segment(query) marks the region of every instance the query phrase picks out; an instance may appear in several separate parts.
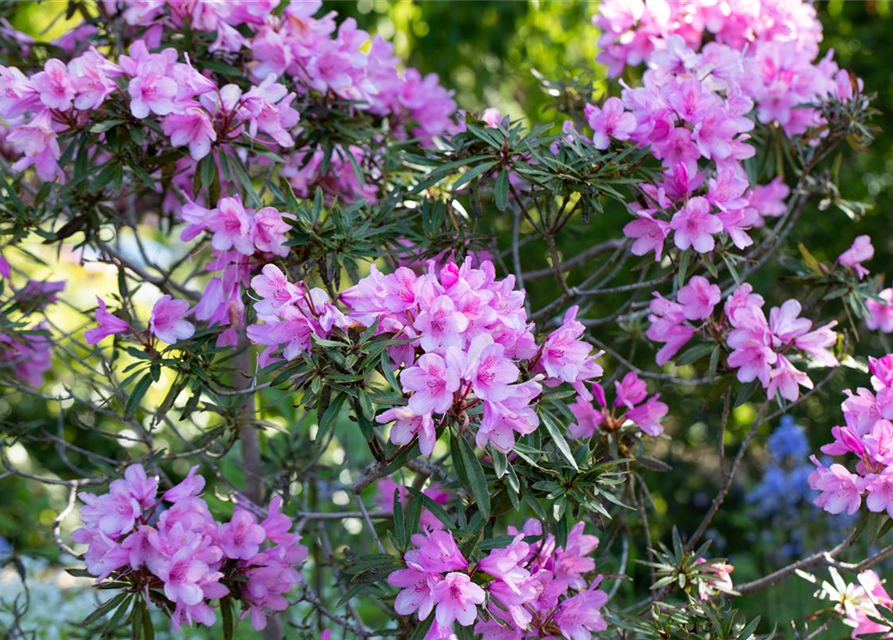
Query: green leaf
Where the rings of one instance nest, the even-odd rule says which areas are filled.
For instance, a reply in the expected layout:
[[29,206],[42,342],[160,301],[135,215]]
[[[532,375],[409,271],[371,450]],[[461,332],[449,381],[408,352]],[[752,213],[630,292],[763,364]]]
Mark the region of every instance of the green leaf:
[[541,416],[543,424],[550,435],[556,447],[562,456],[571,466],[574,470],[579,472],[579,468],[568,444],[550,414],[546,411],[542,411]]
[[153,376],[151,372],[146,374],[140,379],[127,399],[124,410],[124,417],[129,420],[134,414],[148,390],[153,383]]
[[120,593],[97,607],[97,608],[81,621],[79,627],[87,627],[107,614],[122,603],[131,594],[125,593]]
[[507,170],[503,170],[500,174],[495,184],[495,203],[497,208],[501,211],[505,211],[507,207],[509,188],[509,173]]
[[497,164],[497,161],[493,160],[482,163],[470,169],[461,176],[453,185],[454,191],[467,183],[483,174]]
[[342,407],[348,395],[341,393],[337,393],[325,406],[321,403],[318,409],[318,420],[319,430],[316,439],[317,442],[325,442],[339,415]]
[[394,533],[401,550],[405,548],[407,539],[406,532],[406,525],[399,491],[395,488],[393,499],[393,511]]
[[476,505],[484,518],[489,520],[490,514],[490,497],[489,490],[484,472],[480,462],[468,443],[464,438],[456,437],[458,443],[458,447],[468,478],[472,495],[475,497]]
[[413,631],[408,640],[423,640],[433,624],[435,619],[435,615],[429,615],[426,620],[420,622]]

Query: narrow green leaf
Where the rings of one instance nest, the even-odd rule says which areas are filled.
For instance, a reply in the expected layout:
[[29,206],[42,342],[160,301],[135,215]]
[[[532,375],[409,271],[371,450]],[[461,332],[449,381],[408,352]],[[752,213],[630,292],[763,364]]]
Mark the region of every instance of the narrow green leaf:
[[480,462],[468,443],[464,438],[457,437],[460,454],[468,476],[471,492],[476,501],[476,505],[484,518],[489,520],[490,514],[490,496],[485,474]]

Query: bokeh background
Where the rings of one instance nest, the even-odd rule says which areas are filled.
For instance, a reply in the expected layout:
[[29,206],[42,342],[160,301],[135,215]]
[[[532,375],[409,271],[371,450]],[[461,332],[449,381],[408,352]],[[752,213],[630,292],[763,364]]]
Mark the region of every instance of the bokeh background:
[[[478,112],[491,106],[512,117],[542,122],[561,122],[537,76],[558,80],[585,79],[600,97],[607,89],[604,70],[594,61],[598,31],[590,21],[598,2],[475,1],[325,1],[325,9],[354,17],[361,27],[395,42],[398,54],[420,71],[437,73],[462,108]],[[862,373],[850,372],[827,387],[822,395],[799,406],[782,423],[763,425],[741,474],[711,530],[715,555],[728,556],[735,566],[734,581],[742,582],[766,573],[798,555],[839,541],[850,522],[814,509],[806,482],[808,454],[829,439],[829,430],[839,419],[840,391],[863,381]],[[893,267],[893,33],[893,7],[888,0],[857,2],[837,1],[816,3],[825,31],[824,47],[834,48],[837,61],[863,79],[867,91],[877,93],[876,140],[868,150],[845,149],[838,169],[843,197],[868,204],[866,212],[855,220],[838,207],[812,207],[801,219],[795,235],[820,260],[832,261],[860,234],[870,235],[877,250],[871,272],[883,274],[887,287]],[[654,538],[668,540],[673,524],[683,531],[694,530],[716,489],[718,407],[704,404],[702,395],[686,396],[677,389],[661,389],[666,401],[683,409],[667,429],[671,438],[656,443],[650,454],[674,466],[674,472],[652,478],[656,513],[652,521]],[[60,560],[51,535],[51,524],[65,501],[65,494],[13,478],[0,479],[0,555],[9,550],[32,557],[31,566],[44,570]],[[782,635],[790,634],[790,620],[801,620],[822,605],[811,597],[815,587],[794,577],[779,587],[738,601],[747,615],[763,615],[765,631],[777,624]],[[3,9],[14,27],[38,39],[52,39],[73,26],[60,15],[68,3],[59,0],[39,3],[21,2]],[[30,277],[72,280],[73,302],[89,308],[88,297],[114,288],[109,276],[39,253],[47,265],[28,267]],[[56,423],[60,405],[17,396],[0,396],[0,427],[38,422]],[[568,254],[599,241],[603,234],[615,234],[625,212],[612,210],[580,230],[578,244],[564,247]],[[54,447],[34,444],[12,449],[21,464],[39,471],[63,471]],[[756,286],[772,301],[797,296],[796,288],[783,282],[783,268],[764,269]],[[755,414],[756,407],[747,403],[735,409],[724,444],[733,453]],[[859,356],[891,351],[885,337],[868,335],[860,325]],[[602,341],[623,345],[639,328],[625,326],[622,331],[598,335]],[[59,308],[60,323],[74,331],[82,331],[84,319]],[[286,402],[272,407],[270,420],[295,424]],[[552,293],[550,284],[543,282],[531,285],[529,294],[542,304]],[[640,349],[636,363],[653,368],[653,353]],[[530,268],[542,266],[544,257],[531,252],[523,257]],[[331,455],[343,459],[351,444],[346,438]],[[163,246],[159,235],[159,256],[177,255],[177,247]],[[11,582],[0,580],[0,602],[12,592]],[[275,443],[282,457],[290,456],[287,441]],[[45,631],[43,638],[65,637],[56,628]],[[789,241],[786,251],[796,256],[796,244]],[[830,631],[828,637],[842,637],[843,628]],[[96,440],[94,447],[111,447],[107,440]],[[628,597],[634,598],[633,585],[623,587]],[[633,574],[643,579],[647,575],[633,565]],[[332,495],[332,509],[338,508],[339,496]],[[47,387],[62,383],[50,376]],[[63,429],[78,430],[74,422]]]

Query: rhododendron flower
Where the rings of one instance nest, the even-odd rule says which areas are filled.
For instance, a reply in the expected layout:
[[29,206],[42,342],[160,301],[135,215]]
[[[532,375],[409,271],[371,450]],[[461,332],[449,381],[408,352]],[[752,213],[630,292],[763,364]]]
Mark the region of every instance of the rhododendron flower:
[[689,320],[700,320],[708,318],[712,313],[714,308],[721,298],[721,292],[719,286],[712,284],[705,278],[701,276],[693,276],[679,291],[676,296],[677,302],[681,304],[684,317]]
[[607,624],[599,610],[604,606],[608,599],[607,594],[603,591],[595,589],[601,581],[597,578],[588,589],[564,601],[555,617],[555,622],[564,636],[570,640],[590,640],[593,632],[603,631],[607,628]]
[[722,223],[716,216],[711,214],[709,202],[704,197],[694,197],[687,202],[683,209],[674,214],[669,226],[674,230],[674,244],[681,250],[692,248],[699,253],[706,253],[712,251],[715,245],[714,236],[722,231]]
[[461,342],[460,334],[468,328],[468,320],[466,316],[457,310],[454,301],[446,295],[440,295],[429,306],[421,311],[417,317],[413,326],[419,332],[421,345],[426,351],[431,351],[440,347],[458,346]]
[[468,565],[467,561],[458,548],[451,532],[447,531],[429,531],[423,534],[414,534],[410,540],[418,549],[409,551],[404,555],[408,563],[416,564],[423,570],[430,573],[441,573],[449,571],[457,571],[466,569]]
[[655,261],[660,262],[665,241],[670,231],[670,224],[660,220],[654,219],[649,211],[638,211],[636,220],[626,224],[623,229],[624,235],[635,240],[630,249],[635,256],[642,256],[653,251],[655,255]]
[[861,504],[861,496],[865,489],[864,480],[858,476],[853,474],[840,464],[833,464],[828,468],[821,464],[814,455],[809,458],[818,467],[809,475],[809,484],[811,488],[823,492],[813,501],[816,505],[821,507],[830,513],[837,514],[846,511],[849,516],[857,512]]
[[467,575],[453,572],[445,575],[443,579],[435,584],[432,590],[432,597],[436,606],[435,615],[438,624],[448,627],[455,621],[464,626],[472,625],[477,616],[477,605],[484,603],[485,593],[481,587],[471,581]]
[[170,295],[163,295],[156,301],[148,322],[150,333],[164,342],[171,344],[190,338],[195,332],[194,325],[183,318],[189,309],[189,303],[185,301],[172,299]]
[[47,61],[44,66],[44,70],[34,75],[31,80],[39,93],[41,102],[48,108],[63,111],[70,110],[75,93],[67,67],[59,60],[54,58]]
[[383,425],[394,421],[389,438],[391,442],[400,445],[407,445],[418,435],[420,451],[425,456],[430,456],[433,450],[436,439],[436,433],[434,423],[430,413],[417,414],[409,407],[396,407],[383,412],[375,420]]
[[260,546],[266,538],[266,534],[264,528],[257,524],[256,518],[250,513],[242,509],[237,509],[229,523],[221,525],[219,533],[219,542],[222,550],[226,556],[232,559],[248,560],[259,552]]
[[663,433],[663,427],[660,423],[660,420],[667,415],[669,409],[667,404],[659,401],[660,393],[648,398],[645,403],[629,410],[627,414],[627,418],[637,425],[642,431],[651,436],[657,436]]
[[130,325],[125,321],[108,312],[105,302],[97,295],[97,300],[99,307],[96,311],[96,321],[98,326],[84,332],[84,338],[87,344],[94,345],[110,335],[120,334],[130,330]]
[[419,620],[425,620],[434,608],[433,589],[441,577],[425,571],[417,566],[410,565],[408,568],[397,570],[389,574],[387,580],[388,584],[401,589],[394,602],[394,610],[401,615],[409,615],[417,611]]
[[611,138],[620,141],[629,140],[630,135],[636,127],[636,120],[633,114],[625,111],[622,101],[616,97],[609,97],[600,108],[587,103],[585,110],[585,116],[589,125],[593,131],[593,143],[596,149],[603,150],[609,147]]
[[62,175],[58,163],[61,153],[56,133],[53,129],[49,111],[43,110],[27,124],[19,126],[9,133],[6,139],[16,152],[24,156],[12,165],[13,170],[20,172],[32,166],[41,180],[51,183]]
[[878,330],[884,333],[893,333],[893,288],[887,288],[878,293],[878,297],[881,297],[882,302],[872,299],[865,300],[869,312],[865,319],[866,326],[871,330]]
[[839,256],[838,260],[840,264],[853,268],[860,280],[870,271],[861,264],[874,258],[874,249],[869,235],[861,235],[856,238],[851,247]]
[[416,365],[404,371],[399,377],[404,390],[414,392],[409,401],[409,407],[417,414],[444,413],[453,405],[453,393],[458,390],[460,385],[459,368],[454,364],[449,356],[446,360],[437,354],[425,354],[417,360]]
[[649,339],[666,344],[657,352],[656,363],[662,365],[669,361],[695,334],[694,328],[684,324],[685,318],[682,305],[668,300],[655,293],[655,298],[650,304],[651,313],[648,318],[651,324],[645,334]]
[[220,251],[225,251],[233,248],[246,256],[254,253],[254,245],[250,236],[251,222],[239,198],[226,197],[221,199],[218,204],[215,215],[210,216],[207,222],[207,226],[213,233],[212,244],[214,248]]
[[208,113],[202,108],[198,106],[189,106],[179,112],[172,113],[164,118],[162,122],[162,130],[170,139],[171,144],[176,147],[188,145],[191,157],[198,162],[210,153],[211,143],[217,140],[217,135]]

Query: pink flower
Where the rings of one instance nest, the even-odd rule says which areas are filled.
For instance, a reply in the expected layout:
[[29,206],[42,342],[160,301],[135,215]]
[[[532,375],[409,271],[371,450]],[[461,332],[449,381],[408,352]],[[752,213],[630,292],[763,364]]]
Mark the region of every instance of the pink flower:
[[864,491],[864,480],[860,477],[853,474],[840,464],[834,464],[829,468],[824,467],[813,454],[810,458],[817,468],[809,475],[809,484],[812,489],[823,492],[813,501],[816,505],[833,514],[838,514],[845,511],[851,516],[858,511],[861,504],[861,496]]
[[832,329],[838,324],[835,320],[821,327],[794,339],[795,346],[802,351],[814,357],[817,362],[825,366],[836,366],[840,364],[829,349],[837,344],[837,335]]
[[265,207],[254,213],[252,229],[252,237],[255,247],[260,251],[284,257],[288,255],[290,248],[285,245],[287,232],[292,228],[283,218],[283,214],[273,207]]
[[449,571],[466,570],[468,563],[458,548],[450,531],[437,530],[413,535],[411,541],[418,548],[405,553],[406,563],[412,563],[429,573],[443,573]]
[[570,404],[568,407],[575,417],[577,422],[569,424],[568,429],[575,438],[582,439],[592,437],[596,431],[604,421],[605,417],[603,412],[593,406],[591,402],[584,399],[578,396],[574,403]]
[[468,320],[466,316],[457,310],[452,299],[444,294],[434,299],[432,303],[421,311],[417,317],[413,326],[420,332],[420,342],[423,349],[427,351],[432,351],[440,347],[460,346],[461,342],[461,334],[468,328]]
[[893,354],[889,354],[880,358],[876,358],[869,356],[869,369],[872,374],[871,382],[873,387],[876,391],[886,387],[893,387]]
[[851,267],[855,270],[860,280],[870,272],[860,263],[870,260],[874,257],[874,249],[869,235],[861,235],[856,238],[851,247],[841,254],[838,260],[840,264]]
[[549,377],[571,383],[575,382],[585,362],[592,350],[591,345],[578,339],[585,331],[584,325],[575,319],[579,308],[575,305],[568,309],[564,317],[562,325],[548,336],[542,347],[541,356],[536,368],[544,370]]
[[656,394],[648,399],[645,403],[637,407],[630,409],[627,413],[627,418],[637,425],[642,431],[651,436],[657,436],[663,433],[663,427],[659,422],[668,412],[668,406],[664,403],[659,401],[660,394]]
[[485,601],[485,594],[482,588],[476,584],[465,574],[452,572],[445,575],[443,579],[435,585],[432,591],[432,597],[437,606],[435,614],[437,623],[448,628],[455,621],[464,626],[472,625],[477,616],[477,606]]
[[657,262],[661,260],[664,244],[670,230],[670,224],[660,220],[654,219],[649,211],[641,211],[636,214],[638,219],[626,224],[623,229],[624,236],[635,240],[630,249],[634,255],[641,256],[653,251]]
[[209,115],[201,106],[191,105],[177,112],[166,116],[162,122],[162,129],[165,135],[169,136],[172,147],[178,147],[188,145],[191,157],[198,162],[210,153],[211,143],[217,139],[217,135]]
[[219,530],[218,541],[220,547],[228,558],[247,560],[256,555],[259,551],[260,546],[266,538],[265,530],[257,522],[255,516],[243,509],[237,509],[229,523],[221,525]]
[[759,379],[765,389],[769,386],[771,374],[771,366],[775,364],[778,357],[776,353],[771,347],[772,336],[762,310],[757,309],[739,310],[735,318],[739,327],[728,333],[727,342],[732,351],[728,359],[729,366],[738,370],[737,375],[738,380],[744,383],[750,382],[755,379]]
[[777,392],[782,397],[790,401],[795,401],[799,396],[799,386],[809,389],[813,389],[813,384],[807,374],[795,368],[791,362],[783,355],[779,354],[776,361],[776,368],[770,372],[770,381],[767,390],[767,397],[774,398]]
[[680,249],[684,250],[690,247],[699,253],[706,253],[713,250],[715,243],[713,236],[722,231],[722,223],[717,217],[711,214],[709,202],[705,198],[697,196],[690,199],[683,209],[674,214],[669,226],[674,230],[674,243]]
[[647,396],[647,387],[645,382],[639,378],[635,371],[630,371],[624,376],[622,380],[614,382],[616,393],[615,406],[625,406],[630,409],[637,404],[643,401]]
[[27,124],[19,126],[9,133],[6,139],[16,152],[20,153],[24,156],[12,165],[13,170],[20,172],[33,165],[38,176],[42,181],[52,182],[63,175],[58,163],[61,153],[56,134],[52,127],[51,117],[48,110],[43,110]]
[[602,150],[610,147],[610,138],[620,141],[629,140],[631,133],[636,129],[636,120],[633,114],[625,111],[621,100],[616,97],[611,97],[606,100],[601,108],[587,104],[585,110],[585,115],[589,125],[593,130],[593,143],[596,149]]
[[529,553],[530,547],[528,543],[524,542],[524,534],[518,534],[510,544],[504,548],[494,549],[478,563],[478,569],[506,583],[513,591],[520,593],[519,583],[527,579],[530,575],[528,571],[521,566]]
[[888,288],[881,291],[878,295],[883,302],[872,299],[865,300],[868,308],[869,312],[865,319],[866,326],[871,330],[878,330],[884,333],[889,333],[893,332],[893,288]]
[[167,66],[161,59],[161,55],[150,54],[150,59],[140,64],[139,75],[131,80],[128,86],[128,92],[131,98],[131,113],[138,119],[146,118],[151,112],[164,117],[176,110],[175,99],[179,90],[177,82],[172,78],[167,76]]
[[498,109],[491,107],[485,109],[481,116],[481,120],[490,128],[497,128],[502,120],[502,116]]
[[798,317],[802,308],[798,300],[790,299],[783,303],[781,307],[773,307],[770,312],[769,326],[773,336],[775,346],[780,347],[807,333],[812,325],[810,320]]
[[225,197],[219,201],[215,214],[210,215],[207,222],[208,227],[213,233],[212,246],[219,251],[226,251],[234,248],[243,255],[252,255],[255,250],[254,244],[250,236],[251,228],[251,222],[239,198]]
[[187,605],[197,605],[204,599],[204,593],[200,583],[210,572],[208,565],[195,557],[195,550],[189,546],[184,546],[175,552],[171,558],[157,564],[153,571],[164,583],[164,591],[167,598],[176,603]]
[[886,511],[893,518],[893,468],[888,467],[880,474],[869,476],[866,480],[865,489],[867,493],[866,500],[866,505],[869,511],[874,512],[879,512]]
[[482,399],[492,401],[500,401],[509,396],[509,385],[517,381],[520,371],[510,358],[505,357],[505,348],[500,344],[494,343],[492,337],[488,334],[481,334],[473,340],[468,353],[468,364],[463,378],[471,381],[473,390],[476,396]]
[[84,337],[87,344],[95,345],[105,338],[110,335],[119,334],[127,331],[131,328],[128,323],[108,312],[105,303],[101,298],[97,296],[99,307],[96,311],[96,321],[98,326],[84,332]]
[[685,318],[682,305],[668,300],[655,293],[655,299],[651,301],[648,319],[651,324],[646,332],[646,336],[651,340],[666,344],[657,352],[656,363],[662,365],[669,361],[695,334],[694,328],[684,324]]
[[43,71],[36,74],[32,77],[32,82],[39,93],[41,102],[48,108],[63,111],[70,109],[75,95],[75,91],[67,68],[60,60],[53,58],[45,63]]
[[569,640],[591,640],[591,632],[607,630],[607,624],[600,612],[601,607],[607,602],[607,595],[604,591],[596,590],[601,578],[597,578],[588,589],[562,602],[554,618],[555,623],[561,631],[562,635]]
[[433,420],[430,413],[417,415],[410,407],[395,407],[382,413],[376,417],[376,422],[383,424],[394,422],[389,435],[390,441],[402,446],[410,443],[418,435],[420,451],[425,456],[430,456],[433,450],[436,439],[436,432]]
[[190,338],[195,333],[194,325],[183,318],[189,309],[189,303],[185,301],[172,299],[170,295],[163,295],[156,301],[148,322],[150,333],[162,341],[171,344]]
[[409,615],[417,611],[419,620],[425,620],[434,608],[433,589],[440,579],[438,575],[427,572],[411,562],[408,568],[396,570],[388,575],[387,581],[389,585],[402,589],[394,601],[394,610],[401,615]]
[[182,500],[186,500],[198,496],[205,486],[205,480],[203,476],[197,474],[200,465],[194,465],[190,470],[186,478],[177,485],[166,491],[162,496],[165,501],[172,503],[176,503]]
[[682,311],[685,318],[692,321],[706,319],[712,314],[714,308],[721,298],[721,291],[719,286],[712,284],[705,278],[701,276],[694,276],[678,291],[676,299],[682,306]]
[[253,277],[251,281],[252,288],[264,299],[255,306],[259,314],[270,315],[276,315],[278,309],[299,298],[301,291],[300,287],[289,282],[287,278],[279,268],[272,264],[267,264],[261,269],[261,274]]
[[400,379],[404,392],[410,391],[414,392],[409,401],[409,407],[417,414],[444,413],[453,405],[453,394],[460,386],[459,368],[450,362],[449,355],[447,360],[436,354],[425,354],[419,358],[414,366],[401,373]]

